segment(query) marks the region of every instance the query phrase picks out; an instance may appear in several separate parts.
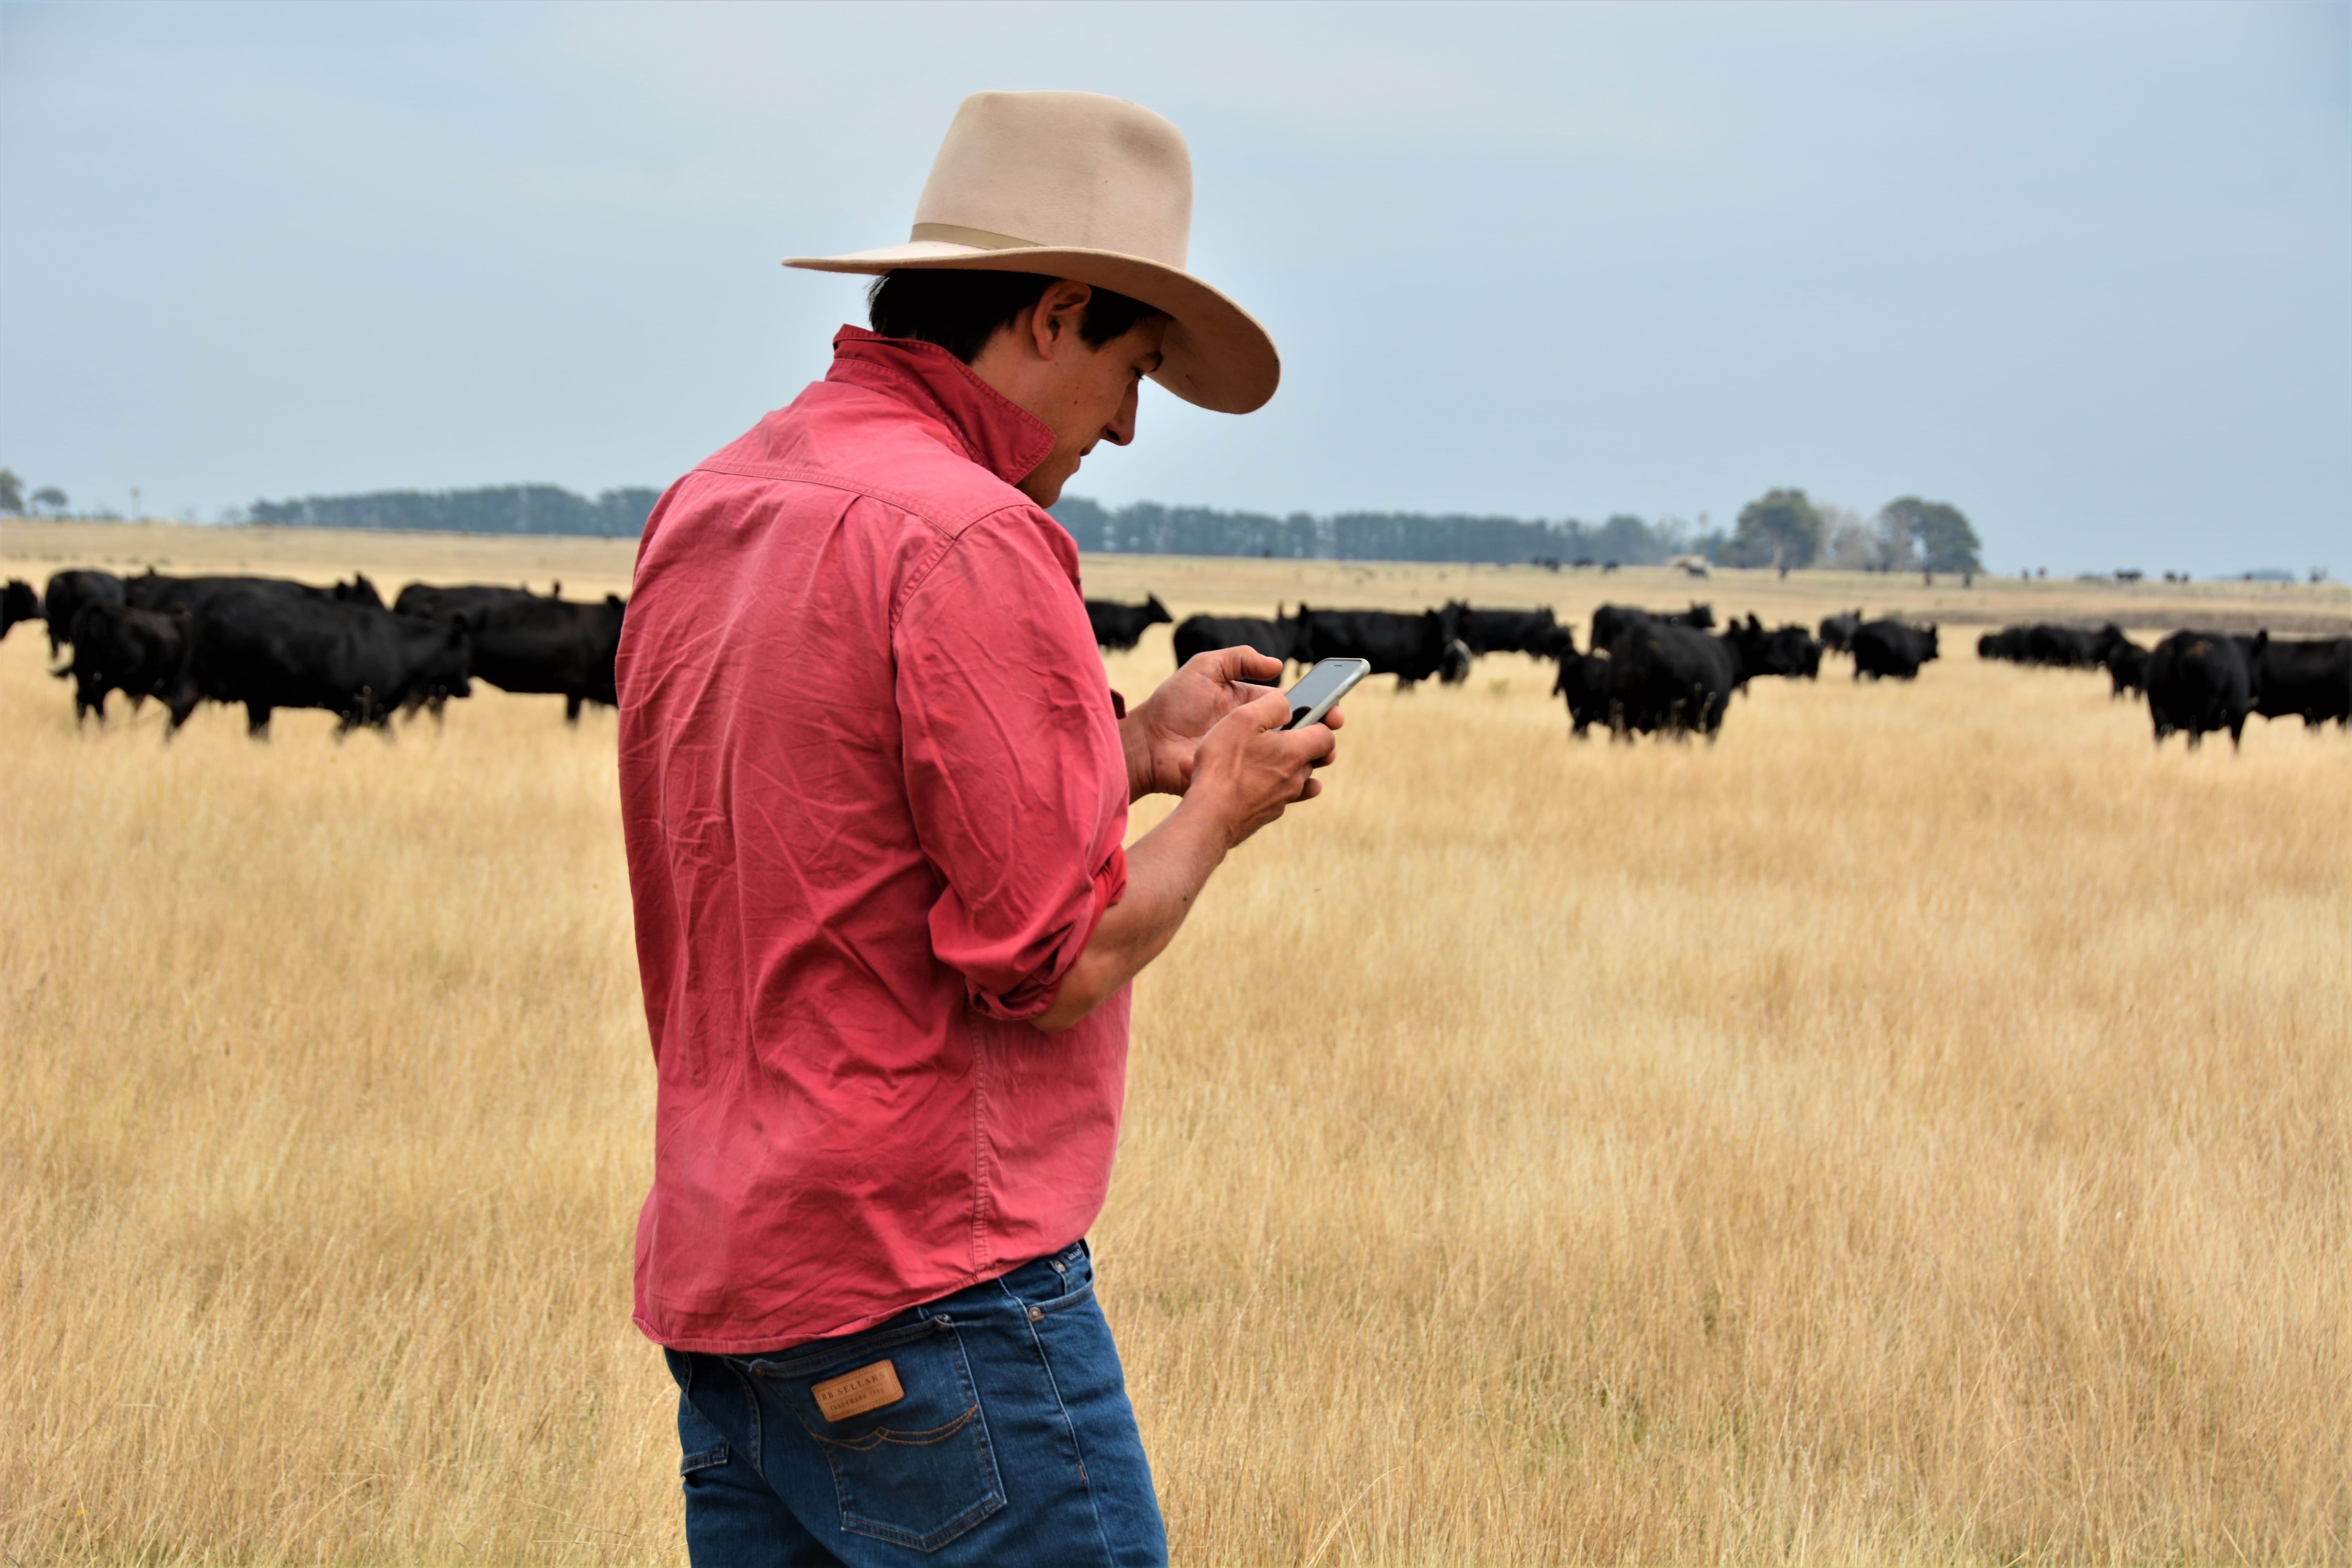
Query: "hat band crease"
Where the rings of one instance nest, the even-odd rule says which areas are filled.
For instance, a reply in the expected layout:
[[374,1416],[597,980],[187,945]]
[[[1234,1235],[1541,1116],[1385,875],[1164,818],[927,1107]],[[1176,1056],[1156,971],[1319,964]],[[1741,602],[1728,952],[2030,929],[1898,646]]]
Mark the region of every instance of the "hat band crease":
[[1043,248],[1034,241],[982,229],[950,224],[932,222],[917,222],[912,226],[909,243],[928,241],[965,245],[985,249]]

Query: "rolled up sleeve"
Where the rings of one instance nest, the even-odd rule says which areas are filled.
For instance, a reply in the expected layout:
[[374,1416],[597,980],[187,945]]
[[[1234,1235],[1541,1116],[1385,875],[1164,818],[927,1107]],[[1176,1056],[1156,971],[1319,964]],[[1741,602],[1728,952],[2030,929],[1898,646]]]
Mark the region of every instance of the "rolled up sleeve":
[[992,1017],[1017,1022],[1046,1012],[1105,911],[1125,890],[1126,767],[1106,680],[1056,525],[1039,510],[1012,508],[967,527],[908,593],[892,632],[906,785],[919,844],[945,884],[928,916],[935,956],[963,976],[970,1003]]

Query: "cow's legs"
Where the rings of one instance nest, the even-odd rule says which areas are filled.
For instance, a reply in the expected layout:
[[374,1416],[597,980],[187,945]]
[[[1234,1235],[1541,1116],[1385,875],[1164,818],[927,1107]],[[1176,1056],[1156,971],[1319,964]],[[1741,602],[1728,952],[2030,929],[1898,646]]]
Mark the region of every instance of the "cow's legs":
[[255,739],[268,740],[272,709],[268,704],[248,700],[246,703],[248,723],[248,736]]
[[583,703],[582,699],[575,694],[566,694],[566,703],[565,721],[568,726],[576,728],[582,709]]

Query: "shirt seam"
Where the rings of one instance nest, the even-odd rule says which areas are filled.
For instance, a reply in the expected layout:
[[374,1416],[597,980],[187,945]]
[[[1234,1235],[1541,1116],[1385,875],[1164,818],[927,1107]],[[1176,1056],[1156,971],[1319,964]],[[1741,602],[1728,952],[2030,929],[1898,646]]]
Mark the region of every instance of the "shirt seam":
[[[1001,515],[1021,511],[1028,503],[1006,503],[971,519],[952,532],[931,524],[941,536],[939,545],[911,568],[890,608],[889,624],[894,637],[901,623],[906,607],[949,552],[973,529]],[[1073,593],[1077,592],[1076,584],[1072,584]]]
[[995,500],[953,521],[941,519],[918,497],[821,468],[782,465],[724,463],[713,460],[698,465],[697,470],[748,479],[807,483],[880,500],[893,506],[940,532],[953,535],[998,512],[1017,510],[1023,503]]
[[982,1028],[968,1003],[964,1016],[968,1041],[972,1051],[972,1105],[973,1167],[971,1226],[971,1268],[976,1276],[987,1267],[990,1251],[985,1241],[990,1204],[986,1127],[988,1087]]

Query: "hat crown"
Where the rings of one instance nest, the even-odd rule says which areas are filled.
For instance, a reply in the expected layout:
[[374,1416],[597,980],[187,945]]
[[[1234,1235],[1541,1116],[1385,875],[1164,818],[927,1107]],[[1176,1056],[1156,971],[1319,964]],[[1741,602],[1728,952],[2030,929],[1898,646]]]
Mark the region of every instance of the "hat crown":
[[1076,91],[983,92],[965,98],[948,129],[916,210],[914,238],[944,237],[942,227],[1035,246],[1104,250],[1139,257],[1181,270],[1186,265],[1192,203],[1192,172],[1188,148],[1175,124],[1139,105],[1103,95]]

